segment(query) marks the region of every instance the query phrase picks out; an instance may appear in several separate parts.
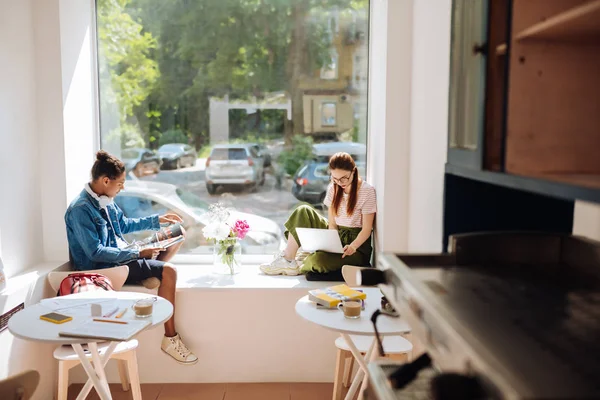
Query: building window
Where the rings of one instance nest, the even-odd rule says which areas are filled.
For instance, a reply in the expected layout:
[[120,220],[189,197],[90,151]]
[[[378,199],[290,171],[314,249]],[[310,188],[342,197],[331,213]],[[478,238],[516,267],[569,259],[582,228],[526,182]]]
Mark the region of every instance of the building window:
[[335,49],[331,49],[329,53],[328,58],[324,66],[322,67],[320,75],[321,79],[328,80],[333,80],[338,79],[338,54]]
[[[347,82],[337,87],[342,71],[351,71],[357,44],[344,41],[349,29],[368,29],[369,0],[326,0],[315,2],[296,0],[268,2],[197,0],[185,2],[154,0],[96,0],[101,147],[124,160],[127,168],[127,188],[117,200],[127,214],[137,216],[172,210],[183,217],[188,236],[181,252],[191,254],[212,254],[211,244],[202,235],[208,205],[219,201],[236,210],[238,217],[248,219],[252,229],[242,244],[245,254],[272,254],[284,246],[283,224],[290,212],[300,201],[318,204],[328,184],[312,173],[315,163],[323,164],[326,154],[316,161],[314,145],[323,139],[319,127],[327,127],[326,134],[337,139],[337,146],[330,146],[332,154],[345,148],[346,143],[358,138],[366,155],[366,131],[359,134],[351,127],[358,126],[352,105],[332,101],[347,92]],[[324,97],[320,116],[316,115],[319,95]],[[297,180],[297,175],[307,166],[305,180]],[[367,42],[359,44],[367,55]],[[366,93],[358,95],[366,103]],[[308,183],[300,188],[298,182]]]
[[325,127],[335,127],[337,124],[337,106],[335,102],[324,102],[321,106],[321,125]]

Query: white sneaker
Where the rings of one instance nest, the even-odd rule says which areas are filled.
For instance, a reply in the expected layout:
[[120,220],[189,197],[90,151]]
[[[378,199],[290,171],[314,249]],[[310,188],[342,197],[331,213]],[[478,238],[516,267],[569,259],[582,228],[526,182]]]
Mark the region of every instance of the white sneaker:
[[272,262],[260,265],[260,269],[264,274],[269,275],[283,275],[294,276],[300,274],[300,268],[295,260],[289,261],[284,258],[283,253],[278,253]]
[[198,359],[187,347],[182,341],[178,334],[173,337],[164,336],[162,341],[161,348],[165,353],[169,355],[173,358],[179,363],[185,365],[192,365],[197,363]]

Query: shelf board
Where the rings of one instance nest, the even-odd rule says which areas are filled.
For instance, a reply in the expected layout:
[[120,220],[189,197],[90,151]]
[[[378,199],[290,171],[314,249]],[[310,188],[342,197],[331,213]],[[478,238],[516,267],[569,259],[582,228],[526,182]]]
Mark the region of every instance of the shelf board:
[[600,203],[600,174],[542,174],[535,176],[524,176],[505,173],[481,170],[457,166],[450,164],[446,164],[446,173],[478,181],[492,184],[500,186],[568,200],[582,200],[596,203]]
[[501,56],[506,55],[507,51],[507,45],[505,42],[504,44],[498,45],[496,48],[496,55]]
[[556,40],[568,40],[575,39],[582,40],[596,38],[600,37],[600,0],[594,0],[570,9],[553,16],[544,21],[535,24],[517,34],[515,40],[533,39]]

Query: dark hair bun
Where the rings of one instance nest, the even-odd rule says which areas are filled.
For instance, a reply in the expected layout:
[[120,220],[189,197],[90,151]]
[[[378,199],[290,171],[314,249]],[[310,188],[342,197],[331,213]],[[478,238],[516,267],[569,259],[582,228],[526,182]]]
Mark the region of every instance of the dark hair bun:
[[103,162],[107,161],[111,156],[110,155],[110,154],[103,150],[101,150],[96,153],[96,160]]

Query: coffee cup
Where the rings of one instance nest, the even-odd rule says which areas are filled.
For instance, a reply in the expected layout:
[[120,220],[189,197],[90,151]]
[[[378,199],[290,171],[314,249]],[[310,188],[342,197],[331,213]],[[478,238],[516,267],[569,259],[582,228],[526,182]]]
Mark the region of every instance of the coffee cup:
[[137,318],[147,318],[152,316],[153,309],[153,305],[157,300],[155,297],[153,298],[147,298],[138,300],[133,304],[132,308]]
[[339,303],[337,307],[343,311],[345,317],[351,319],[356,319],[360,317],[362,308],[362,302],[360,301],[346,300]]

